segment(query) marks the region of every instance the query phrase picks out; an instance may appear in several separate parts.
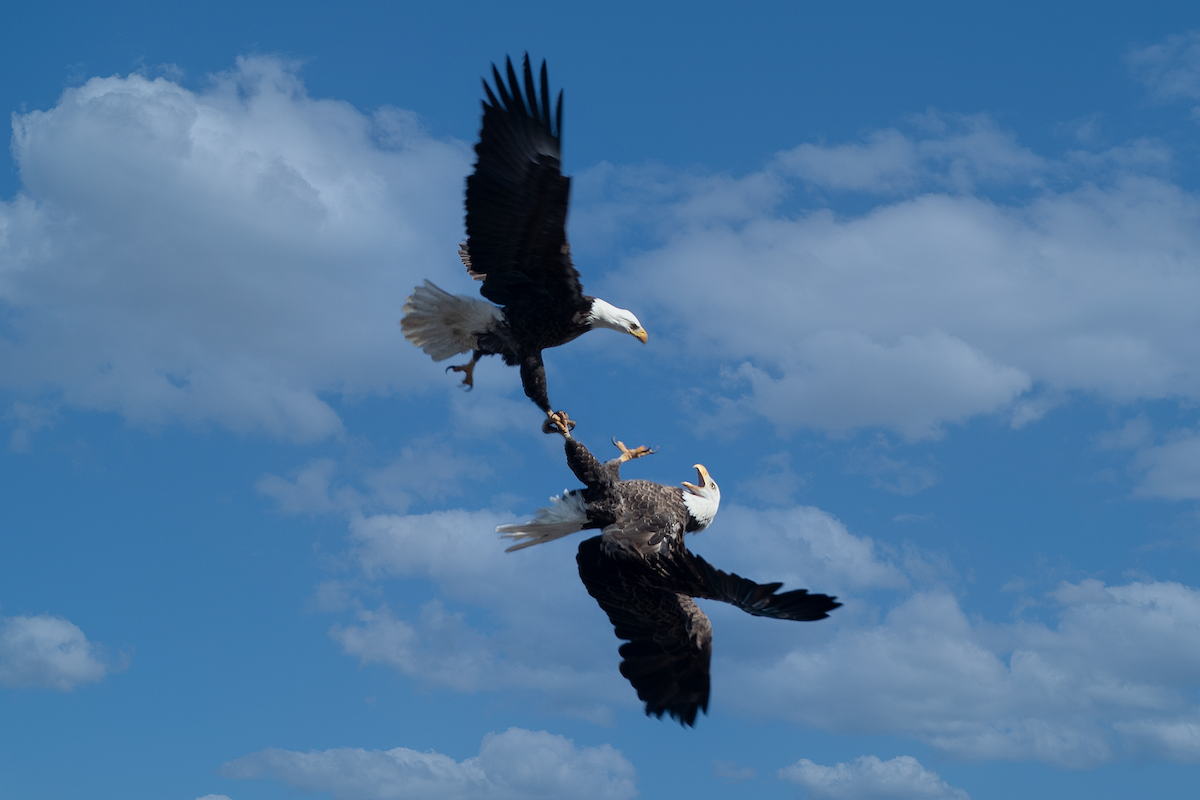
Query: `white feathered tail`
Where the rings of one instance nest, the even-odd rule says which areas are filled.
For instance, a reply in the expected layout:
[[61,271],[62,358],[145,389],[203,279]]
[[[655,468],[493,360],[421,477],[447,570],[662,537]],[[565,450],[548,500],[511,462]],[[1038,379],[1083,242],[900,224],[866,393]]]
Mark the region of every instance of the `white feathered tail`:
[[580,491],[564,491],[561,495],[550,497],[551,505],[535,512],[534,519],[529,522],[497,526],[496,531],[511,539],[526,540],[507,548],[506,553],[534,545],[555,540],[584,529],[588,523],[586,504]]
[[502,309],[485,301],[462,295],[451,295],[425,279],[424,285],[415,287],[402,309],[404,315],[400,323],[403,335],[438,362],[458,354],[474,351],[478,348],[477,334],[487,330],[504,319]]

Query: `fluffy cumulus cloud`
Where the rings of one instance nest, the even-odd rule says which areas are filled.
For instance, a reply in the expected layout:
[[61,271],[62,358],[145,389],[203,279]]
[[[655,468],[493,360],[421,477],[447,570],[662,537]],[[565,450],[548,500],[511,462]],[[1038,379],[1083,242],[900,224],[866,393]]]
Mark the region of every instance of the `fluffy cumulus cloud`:
[[777,772],[779,778],[804,788],[811,800],[969,800],[969,795],[963,790],[950,786],[934,772],[926,769],[912,756],[900,756],[884,762],[876,756],[863,756],[850,763],[839,763],[832,767],[820,765],[805,758]]
[[310,98],[290,65],[268,58],[246,58],[196,92],[164,78],[100,77],[65,92],[54,108],[14,116],[13,152],[24,188],[11,202],[0,204],[0,388],[28,396],[7,413],[19,428],[14,447],[25,447],[29,432],[47,424],[47,403],[115,411],[140,424],[215,421],[226,426],[305,441],[337,433],[342,424],[322,395],[396,392],[436,372],[399,334],[396,324],[405,296],[422,275],[454,266],[461,225],[461,179],[470,167],[466,145],[436,140],[408,112],[386,108],[367,115],[343,102]]
[[[613,280],[625,293],[641,292],[665,330],[678,330],[689,351],[723,361],[730,400],[786,429],[809,427],[832,431],[882,425],[913,439],[938,435],[943,425],[998,411],[1023,425],[1075,392],[1118,403],[1157,398],[1200,399],[1200,322],[1192,311],[1200,301],[1200,201],[1164,177],[1165,147],[1144,141],[1103,152],[1073,153],[1053,162],[1032,155],[986,119],[925,115],[908,131],[884,130],[853,144],[798,146],[744,179],[686,180],[653,216],[659,244],[629,258]],[[864,211],[844,216],[825,209],[824,193],[849,189],[882,195]],[[618,186],[639,185],[633,176],[598,176],[591,194],[635,204]],[[616,213],[597,200],[603,223]]]
[[1057,624],[1026,622],[994,624],[968,618],[954,597],[942,591],[917,591],[894,606],[878,624],[844,626],[824,646],[790,652],[770,663],[734,665],[739,685],[753,688],[742,700],[761,713],[778,714],[829,730],[910,734],[955,758],[1037,760],[1065,767],[1089,767],[1127,756],[1193,763],[1200,760],[1200,709],[1193,694],[1200,677],[1200,590],[1165,582],[1109,586],[1089,579],[1078,584],[1063,584],[1052,596],[1057,605]]
[[855,536],[833,515],[812,506],[795,506],[777,509],[758,510],[729,504],[722,509],[714,525],[691,540],[690,547],[725,570],[769,580],[783,581],[787,586],[810,587],[820,591],[833,592],[908,588],[909,579],[904,570],[895,564],[894,554],[884,551],[870,538]]
[[[491,512],[444,511],[421,515],[378,515],[354,518],[351,523],[352,557],[360,572],[360,581],[379,582],[391,578],[417,578],[434,582],[438,596],[410,610],[381,605],[370,608],[354,600],[342,602],[353,609],[353,618],[334,625],[329,632],[345,651],[365,664],[383,664],[425,684],[466,692],[520,690],[536,694],[557,711],[602,722],[610,721],[612,705],[635,705],[615,668],[616,644],[606,618],[585,591],[574,570],[574,541],[559,542],[563,546],[534,548],[506,554],[494,528],[513,519]],[[326,588],[326,594],[354,598],[361,584]]]
[[[443,511],[426,514],[356,516],[351,520],[352,558],[359,572],[357,579],[324,584],[318,600],[328,609],[349,614],[329,630],[344,652],[366,664],[384,665],[425,684],[465,692],[522,690],[540,698],[554,710],[604,723],[611,719],[613,707],[637,707],[636,695],[616,670],[618,642],[607,619],[576,576],[574,557],[579,537],[507,554],[493,529],[513,518],[492,512]],[[837,593],[906,589],[910,577],[870,540],[851,535],[839,520],[811,506],[759,512],[732,506],[694,546],[718,566],[752,577]],[[832,628],[784,625],[768,638],[752,625],[763,622],[716,603],[708,612],[725,621],[719,651],[755,659],[766,657],[764,646],[780,658],[791,647],[803,647],[832,633]],[[364,600],[371,595],[361,589],[396,578],[428,579],[436,585],[436,597],[412,607]]]
[[[582,174],[571,223],[582,253],[602,243],[651,243],[625,262],[606,288],[655,321],[660,347],[645,357],[671,360],[685,340],[694,366],[727,379],[726,401],[782,427],[839,431],[878,425],[918,440],[978,414],[1004,413],[1024,425],[1074,392],[1119,403],[1158,398],[1200,399],[1200,323],[1192,311],[1200,300],[1200,202],[1169,179],[1170,149],[1150,140],[1050,159],[1034,154],[987,117],[927,113],[854,142],[798,145],[747,176],[733,177],[603,165]],[[343,102],[310,98],[289,65],[252,57],[195,92],[161,77],[96,78],[65,93],[55,108],[15,116],[13,151],[25,188],[0,208],[0,387],[18,395],[4,412],[17,450],[63,406],[114,410],[145,424],[206,421],[303,440],[338,434],[342,423],[325,400],[334,394],[391,393],[427,383],[437,368],[400,338],[395,325],[404,296],[424,274],[456,274],[454,246],[461,234],[461,177],[470,168],[468,147],[431,138],[408,112],[386,108],[367,115]],[[1175,97],[1193,83],[1194,35],[1130,59],[1164,65],[1153,80]],[[832,213],[828,197],[851,192],[874,203],[849,216]]]
[[921,135],[913,137],[894,129],[875,131],[860,142],[829,146],[803,144],[779,155],[777,163],[783,172],[825,189],[877,193],[897,193],[930,186],[966,191],[993,184],[1010,184],[1035,181],[1043,175],[1047,166],[1045,161],[1017,143],[1013,135],[1000,129],[987,115],[944,115],[930,112],[910,119]]
[[[1200,680],[1200,590],[1172,582],[1064,583],[1042,602],[1044,619],[997,623],[969,615],[946,587],[949,567],[910,549],[898,552],[852,533],[837,518],[811,506],[755,510],[732,506],[690,545],[714,564],[749,577],[838,595],[847,605],[818,623],[789,623],[752,617],[721,603],[703,603],[714,624],[714,711],[787,720],[835,732],[913,736],[949,758],[1041,761],[1063,767],[1088,767],[1124,758],[1200,762],[1200,708],[1193,693]],[[460,692],[523,691],[559,712],[605,722],[615,707],[636,708],[636,698],[615,668],[618,659],[611,627],[573,574],[573,539],[505,555],[490,531],[509,518],[490,512],[448,511],[422,515],[380,515],[354,518],[351,530],[358,576],[324,590],[346,616],[329,633],[350,657],[397,670],[425,684]],[[395,577],[432,581],[437,598],[413,606],[364,601]]]
[[100,681],[115,667],[107,658],[103,647],[88,640],[80,628],[62,617],[44,614],[35,616],[0,617],[0,685],[21,688],[26,687],[70,691],[81,685]]
[[275,749],[257,752],[223,765],[221,775],[234,778],[273,778],[304,792],[327,791],[337,800],[527,800],[569,797],[585,800],[619,800],[637,796],[635,768],[612,746],[578,747],[569,739],[548,733],[512,728],[485,736],[477,756],[459,762],[449,756],[431,751],[421,752],[401,747],[386,751],[346,748],[304,753]]

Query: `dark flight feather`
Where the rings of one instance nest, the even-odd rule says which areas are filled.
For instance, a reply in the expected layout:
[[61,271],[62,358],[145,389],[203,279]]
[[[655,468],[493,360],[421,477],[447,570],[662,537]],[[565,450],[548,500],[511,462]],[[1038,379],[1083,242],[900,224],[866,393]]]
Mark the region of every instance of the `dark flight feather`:
[[631,334],[644,343],[648,337],[633,313],[584,294],[572,260],[566,232],[570,181],[561,171],[562,94],[560,90],[552,124],[550,87],[545,62],[536,82],[527,53],[520,76],[508,58],[503,71],[492,65],[493,82],[483,81],[485,97],[474,171],[466,180],[465,207],[466,240],[459,252],[470,277],[481,281],[480,294],[500,309],[469,297],[449,295],[431,284],[416,289],[405,305],[404,335],[439,361],[454,353],[473,352],[471,363],[452,368],[465,373],[464,384],[472,386],[474,365],[484,355],[500,355],[508,366],[520,366],[524,393],[551,418],[557,418],[549,400],[541,351],[567,343],[597,326]]
[[697,714],[707,710],[710,691],[709,671],[712,651],[712,624],[691,598],[705,598],[729,603],[753,615],[799,621],[820,620],[840,605],[835,598],[801,589],[780,593],[781,582],[762,584],[716,568],[686,548],[684,534],[705,528],[718,510],[720,491],[702,466],[696,465],[702,484],[683,489],[641,480],[622,480],[619,473],[623,462],[649,453],[644,447],[630,452],[621,443],[622,457],[602,463],[582,444],[562,430],[567,464],[585,487],[570,494],[576,508],[581,508],[585,518],[570,519],[559,509],[553,519],[498,528],[512,538],[529,540],[515,548],[552,540],[582,529],[602,529],[602,534],[581,542],[577,555],[578,571],[585,588],[605,612],[622,644],[620,671],[638,693],[648,715],[668,715],[687,726],[694,725]]

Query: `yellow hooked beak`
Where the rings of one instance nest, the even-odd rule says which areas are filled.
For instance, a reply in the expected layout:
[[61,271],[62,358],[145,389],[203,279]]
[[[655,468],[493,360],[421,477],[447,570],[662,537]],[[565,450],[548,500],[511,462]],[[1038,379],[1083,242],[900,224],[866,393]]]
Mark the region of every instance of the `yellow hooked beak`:
[[648,340],[648,335],[644,328],[638,328],[638,329],[631,331],[632,335],[639,340],[642,344],[646,344]]
[[702,464],[697,464],[692,467],[697,470],[698,475],[699,487],[688,482],[683,482],[682,485],[696,494],[701,488],[706,486],[711,480],[707,470]]

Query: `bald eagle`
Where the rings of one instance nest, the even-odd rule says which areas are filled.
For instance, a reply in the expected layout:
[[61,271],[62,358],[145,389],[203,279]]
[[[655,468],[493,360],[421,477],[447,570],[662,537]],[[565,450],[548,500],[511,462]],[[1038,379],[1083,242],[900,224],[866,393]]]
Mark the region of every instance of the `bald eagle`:
[[620,464],[653,452],[643,446],[630,450],[615,440],[621,456],[602,464],[560,424],[555,424],[564,437],[568,465],[587,488],[563,493],[529,523],[498,526],[497,531],[519,542],[510,551],[560,538],[578,530],[600,528],[602,535],[582,541],[577,554],[578,571],[586,588],[608,616],[619,639],[629,640],[619,647],[621,673],[633,685],[649,716],[668,714],[685,726],[693,726],[699,710],[708,711],[712,626],[692,598],[698,597],[728,602],[753,615],[804,621],[820,620],[841,604],[833,597],[800,589],[776,594],[782,583],[761,584],[715,568],[686,548],[684,533],[701,531],[711,523],[719,507],[720,489],[702,465],[696,465],[699,484],[683,483],[683,489],[640,480],[622,480],[619,475]]
[[524,93],[510,59],[506,59],[508,86],[493,64],[495,91],[484,81],[483,117],[474,173],[468,177],[465,202],[467,240],[458,251],[470,276],[482,282],[480,294],[492,303],[447,293],[427,280],[407,298],[401,323],[404,336],[439,362],[459,353],[474,352],[468,363],[447,368],[465,374],[463,385],[472,387],[474,366],[484,355],[500,355],[508,366],[519,366],[524,392],[547,416],[546,431],[556,417],[573,428],[565,413],[551,411],[541,351],[564,344],[597,327],[625,332],[645,343],[648,335],[633,313],[584,294],[571,258],[566,229],[570,179],[561,173],[562,94],[560,90],[552,119],[546,64],[541,65],[539,97],[527,53],[524,62]]

